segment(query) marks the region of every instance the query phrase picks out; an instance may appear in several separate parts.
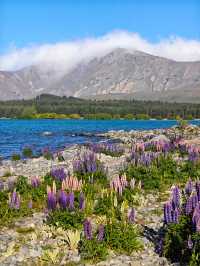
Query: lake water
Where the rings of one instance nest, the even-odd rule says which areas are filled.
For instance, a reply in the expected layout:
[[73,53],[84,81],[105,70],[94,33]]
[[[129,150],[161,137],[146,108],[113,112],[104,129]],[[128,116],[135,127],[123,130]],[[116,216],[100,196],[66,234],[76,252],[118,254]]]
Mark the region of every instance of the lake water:
[[[59,150],[72,144],[81,144],[90,141],[98,141],[101,139],[91,135],[95,133],[105,132],[111,130],[141,130],[171,127],[177,123],[175,120],[147,120],[149,121],[141,120],[71,120],[48,120],[44,119],[38,120],[7,120],[2,119],[0,122],[0,155],[7,159],[12,153],[20,153],[24,146],[30,146],[37,154],[41,152],[41,150],[47,147],[53,151]],[[195,124],[200,124],[200,121],[191,121]],[[88,136],[84,135],[88,132]]]

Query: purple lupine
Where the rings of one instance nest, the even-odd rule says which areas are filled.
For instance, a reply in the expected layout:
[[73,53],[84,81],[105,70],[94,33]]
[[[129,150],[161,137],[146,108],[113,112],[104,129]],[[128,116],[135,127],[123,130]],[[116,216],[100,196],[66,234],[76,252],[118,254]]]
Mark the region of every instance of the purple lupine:
[[74,172],[78,172],[82,174],[90,173],[91,174],[97,172],[95,171],[104,172],[105,174],[105,170],[102,164],[99,163],[97,157],[95,153],[91,151],[85,151],[77,155],[77,160],[76,158],[73,162],[73,170]]
[[198,227],[200,224],[200,203],[197,203],[199,204],[195,207],[192,218],[192,221],[196,229],[196,231],[198,231]]
[[50,190],[49,189],[47,196],[47,206],[48,210],[52,210],[52,211],[56,209],[57,202],[56,201],[56,196],[54,192]]
[[179,211],[176,207],[176,209],[172,211],[172,219],[173,223],[178,223],[179,221]]
[[20,207],[20,195],[15,191],[14,190],[9,199],[9,207],[13,209],[19,209]]
[[190,178],[189,180],[186,184],[185,189],[186,194],[189,195],[192,193],[193,187],[192,181]]
[[187,243],[188,249],[192,249],[193,247],[193,243],[191,237],[191,235],[189,235]]
[[99,241],[103,241],[104,239],[105,229],[103,224],[100,224],[98,228],[98,233],[97,240]]
[[32,201],[31,199],[28,203],[28,208],[31,209],[32,209],[33,205],[32,206]]
[[157,254],[161,255],[163,250],[163,239],[161,238],[157,243],[155,250]]
[[32,177],[31,180],[31,184],[33,188],[35,188],[39,187],[40,183],[40,178],[36,176],[37,177]]
[[84,210],[85,206],[85,198],[83,192],[81,192],[79,198],[79,208],[80,210]]
[[200,201],[200,183],[198,180],[195,185],[196,190],[198,198],[198,201]]
[[171,202],[168,202],[164,204],[164,223],[167,224],[172,222],[173,221],[172,216],[172,206]]
[[192,208],[195,209],[198,203],[198,197],[196,192],[195,190],[192,194]]
[[129,210],[128,215],[128,219],[129,223],[134,223],[135,221],[135,209],[133,207]]
[[92,227],[91,222],[87,219],[85,219],[84,224],[84,234],[86,239],[91,240],[92,238]]
[[9,207],[11,208],[15,208],[15,205],[17,196],[17,192],[15,191],[13,191],[11,195],[9,197]]
[[173,186],[172,189],[172,205],[173,209],[174,209],[180,206],[180,192],[178,186]]
[[196,232],[200,233],[200,218],[197,222],[196,227]]
[[51,175],[57,180],[62,182],[67,176],[67,173],[66,173],[64,168],[55,168],[51,170]]
[[186,215],[187,215],[191,214],[193,209],[192,206],[192,197],[190,196],[191,197],[187,198],[185,209]]
[[61,190],[59,193],[59,195],[58,199],[59,205],[61,209],[66,209],[67,205],[67,196],[65,192],[66,191]]
[[69,195],[69,209],[72,210],[74,209],[74,192],[70,192]]

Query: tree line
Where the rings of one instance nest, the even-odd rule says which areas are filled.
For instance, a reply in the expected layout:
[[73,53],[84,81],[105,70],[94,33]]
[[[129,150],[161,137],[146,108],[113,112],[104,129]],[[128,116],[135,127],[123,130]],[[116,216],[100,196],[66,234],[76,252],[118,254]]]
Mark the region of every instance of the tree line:
[[46,94],[44,94],[30,100],[20,100],[0,101],[0,117],[15,118],[72,118],[103,119],[118,119],[122,118],[127,119],[147,119],[152,118],[161,119],[165,118],[172,119],[179,117],[180,118],[187,119],[200,118],[200,104],[186,103],[174,103],[155,101],[120,100],[94,100],[82,99],[71,97],[62,97]]

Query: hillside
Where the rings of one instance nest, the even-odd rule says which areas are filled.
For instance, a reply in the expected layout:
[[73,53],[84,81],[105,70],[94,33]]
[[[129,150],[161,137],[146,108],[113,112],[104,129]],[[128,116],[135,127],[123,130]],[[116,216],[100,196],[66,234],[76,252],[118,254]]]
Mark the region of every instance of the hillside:
[[45,66],[32,66],[13,72],[0,72],[0,100],[21,99],[27,99],[32,98],[43,93],[48,93],[61,96],[72,96],[82,98],[109,99],[127,99],[132,98],[140,100],[154,100],[184,102],[200,102],[200,62],[179,62],[155,56],[137,51],[130,51],[123,49],[117,49],[112,52],[100,58],[96,58],[88,62],[83,62],[67,73],[63,73],[59,70],[45,70]]

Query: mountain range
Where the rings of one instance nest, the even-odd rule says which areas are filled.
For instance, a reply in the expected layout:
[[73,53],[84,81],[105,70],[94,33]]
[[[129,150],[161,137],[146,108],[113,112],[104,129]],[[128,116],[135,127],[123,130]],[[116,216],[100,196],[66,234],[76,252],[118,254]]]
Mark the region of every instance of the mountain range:
[[200,62],[179,62],[138,51],[132,51],[119,48],[101,57],[95,58],[87,62],[82,62],[66,73],[54,68],[47,68],[41,64],[27,67],[16,71],[0,71],[0,100],[25,99],[33,98],[38,95],[46,93],[61,96],[72,96],[81,98],[104,99],[125,99],[152,100],[157,100],[175,102],[200,102]]

